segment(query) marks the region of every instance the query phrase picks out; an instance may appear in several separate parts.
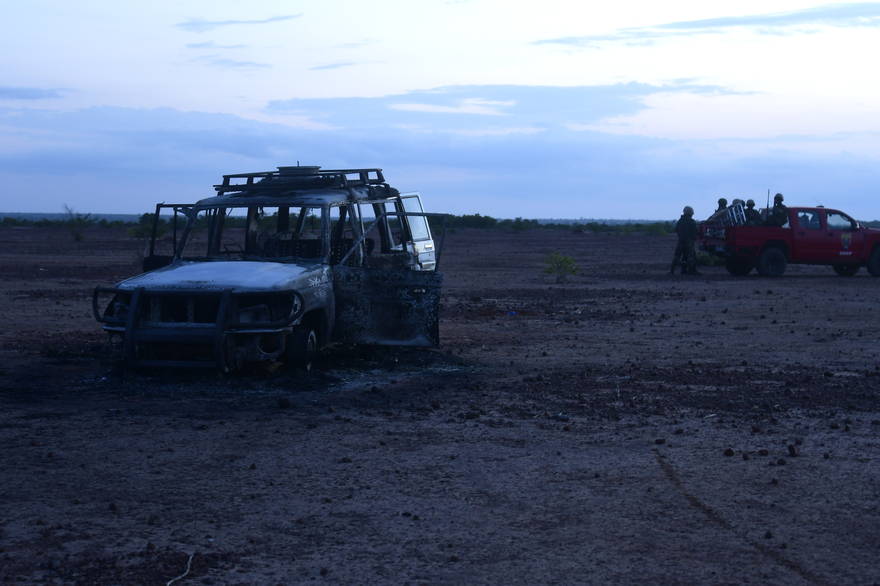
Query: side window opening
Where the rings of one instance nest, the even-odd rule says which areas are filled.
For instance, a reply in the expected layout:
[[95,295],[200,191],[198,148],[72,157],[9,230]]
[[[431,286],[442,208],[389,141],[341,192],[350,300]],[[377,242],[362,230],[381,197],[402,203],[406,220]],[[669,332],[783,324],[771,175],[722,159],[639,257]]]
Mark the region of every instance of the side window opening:
[[821,224],[819,214],[816,212],[811,212],[803,211],[798,216],[798,223],[801,228],[810,229],[821,229]]
[[[427,222],[427,218],[423,216],[407,216],[406,218],[409,226],[413,241],[422,241],[431,239],[431,233]],[[403,211],[411,213],[422,213],[424,211],[418,196],[400,197],[403,205]]]
[[854,221],[840,213],[834,212],[826,212],[826,217],[827,225],[829,230],[857,230],[857,225]]
[[[355,230],[355,225],[352,221],[352,211],[347,204],[335,206],[330,208],[330,264],[336,266],[352,248],[359,237],[361,230]],[[360,246],[346,259],[346,266],[362,266],[365,246]]]

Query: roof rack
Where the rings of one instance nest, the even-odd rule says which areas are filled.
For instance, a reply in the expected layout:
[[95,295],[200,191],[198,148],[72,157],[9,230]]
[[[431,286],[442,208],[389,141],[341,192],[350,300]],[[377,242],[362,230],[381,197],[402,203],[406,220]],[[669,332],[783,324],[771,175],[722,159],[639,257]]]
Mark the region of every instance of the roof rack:
[[[215,190],[220,194],[236,192],[254,192],[261,194],[273,191],[289,191],[294,190],[348,188],[363,186],[382,185],[387,188],[381,168],[358,169],[323,170],[318,166],[297,166],[280,167],[275,171],[224,175],[222,185],[214,185]],[[244,183],[231,183],[236,179],[246,179]]]

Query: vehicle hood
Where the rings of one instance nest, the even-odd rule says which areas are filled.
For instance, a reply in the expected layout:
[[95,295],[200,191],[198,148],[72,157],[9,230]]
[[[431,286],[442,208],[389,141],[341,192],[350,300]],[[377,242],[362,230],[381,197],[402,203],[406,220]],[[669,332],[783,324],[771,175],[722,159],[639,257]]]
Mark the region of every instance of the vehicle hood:
[[204,262],[178,261],[170,265],[123,281],[116,286],[122,289],[132,289],[143,287],[147,289],[182,290],[221,290],[230,289],[236,292],[286,290],[302,288],[310,284],[314,277],[323,274],[322,265],[309,263],[305,264],[241,261],[208,261]]

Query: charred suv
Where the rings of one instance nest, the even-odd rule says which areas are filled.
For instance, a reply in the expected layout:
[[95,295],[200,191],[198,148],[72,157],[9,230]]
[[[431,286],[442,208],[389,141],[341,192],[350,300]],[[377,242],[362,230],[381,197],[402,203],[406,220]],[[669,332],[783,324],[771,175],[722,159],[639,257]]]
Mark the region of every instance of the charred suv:
[[207,367],[228,371],[255,362],[283,362],[310,369],[320,348],[332,342],[391,345],[439,346],[439,297],[443,276],[438,270],[443,236],[436,248],[428,217],[442,217],[445,235],[445,215],[425,213],[418,193],[401,193],[386,183],[381,169],[326,170],[298,167],[278,167],[278,171],[229,175],[216,187],[217,195],[190,205],[159,204],[156,208],[149,251],[143,262],[144,273],[111,286],[94,289],[93,312],[106,331],[122,338],[122,351],[126,367]]

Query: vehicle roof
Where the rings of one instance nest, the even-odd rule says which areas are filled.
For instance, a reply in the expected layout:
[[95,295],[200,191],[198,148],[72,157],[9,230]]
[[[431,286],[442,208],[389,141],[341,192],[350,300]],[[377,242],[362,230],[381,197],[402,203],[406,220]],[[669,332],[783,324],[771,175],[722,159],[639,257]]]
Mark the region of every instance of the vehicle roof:
[[386,183],[381,169],[375,168],[330,170],[322,170],[317,166],[300,166],[278,167],[277,171],[224,175],[222,184],[214,186],[219,195],[198,201],[196,207],[300,206],[327,206],[352,201],[372,200],[377,203],[392,200],[400,193]]

